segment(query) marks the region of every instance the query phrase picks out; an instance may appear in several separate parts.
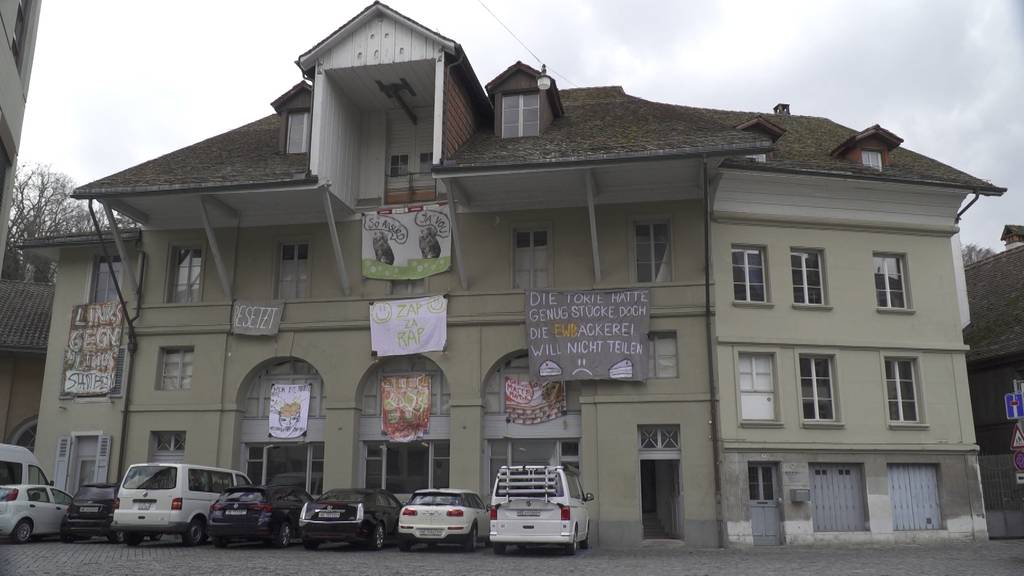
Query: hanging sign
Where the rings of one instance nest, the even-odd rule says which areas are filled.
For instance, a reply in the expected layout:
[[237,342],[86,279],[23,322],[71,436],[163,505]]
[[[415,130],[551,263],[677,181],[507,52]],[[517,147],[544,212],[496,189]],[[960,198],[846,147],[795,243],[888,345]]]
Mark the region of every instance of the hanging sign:
[[549,421],[564,415],[567,409],[564,383],[560,381],[543,383],[522,379],[517,376],[505,376],[504,381],[506,417],[506,422],[518,424],[535,424]]
[[271,388],[269,419],[269,433],[271,437],[287,439],[300,437],[306,434],[310,397],[310,386],[306,384],[274,384]]
[[431,403],[430,376],[425,374],[417,375],[390,375],[381,377],[382,432],[393,442],[409,442],[423,436],[429,425]]
[[446,327],[447,299],[441,295],[421,298],[400,300],[379,301],[371,304],[370,315],[371,349],[377,356],[387,356],[402,355],[433,351],[441,351],[445,348],[447,333]]
[[274,335],[278,333],[284,306],[283,302],[277,301],[266,303],[261,303],[236,300],[233,303],[231,332],[235,334],[260,336],[267,335]]
[[650,341],[648,337],[650,318],[648,289],[558,292],[527,290],[526,295],[526,324],[529,347],[530,377],[537,381],[564,380],[620,380],[643,381],[647,378]]
[[451,232],[449,216],[443,205],[430,205],[404,209],[386,210],[374,213],[362,213],[362,271],[365,278],[389,280],[408,280],[425,278],[449,270],[451,262]]
[[75,306],[72,312],[69,337],[63,363],[63,394],[83,396],[108,394],[114,386],[116,376],[118,355],[122,345],[123,323],[123,314],[119,301],[88,304]]

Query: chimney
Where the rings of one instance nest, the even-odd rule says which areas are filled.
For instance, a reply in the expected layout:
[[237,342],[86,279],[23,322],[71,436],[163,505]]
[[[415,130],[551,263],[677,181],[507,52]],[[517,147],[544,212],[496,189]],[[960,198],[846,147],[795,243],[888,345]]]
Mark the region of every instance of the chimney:
[[1021,246],[1024,246],[1024,225],[1005,225],[1001,238],[1007,250]]
[[778,103],[773,107],[774,114],[779,115],[790,115],[790,105],[786,103]]

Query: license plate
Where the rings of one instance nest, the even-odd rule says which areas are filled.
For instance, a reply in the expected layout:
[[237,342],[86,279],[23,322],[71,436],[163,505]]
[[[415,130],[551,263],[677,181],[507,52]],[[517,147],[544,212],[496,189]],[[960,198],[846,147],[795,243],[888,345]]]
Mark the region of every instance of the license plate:
[[443,536],[443,529],[437,528],[430,528],[426,529],[419,529],[419,536],[424,537],[436,537],[438,538]]
[[341,514],[340,512],[330,511],[326,511],[324,512],[319,512],[318,515],[319,518],[328,519],[339,519]]
[[98,506],[83,506],[79,507],[80,512],[85,513],[93,513],[98,512],[99,508]]
[[538,517],[541,515],[540,511],[525,510],[523,511],[518,511],[517,514],[518,517]]
[[151,509],[152,504],[147,502],[144,502],[140,503],[136,503],[136,509],[138,510],[147,511]]
[[225,513],[226,515],[237,516],[247,515],[247,510],[237,509],[239,510],[233,509],[229,510],[226,510]]

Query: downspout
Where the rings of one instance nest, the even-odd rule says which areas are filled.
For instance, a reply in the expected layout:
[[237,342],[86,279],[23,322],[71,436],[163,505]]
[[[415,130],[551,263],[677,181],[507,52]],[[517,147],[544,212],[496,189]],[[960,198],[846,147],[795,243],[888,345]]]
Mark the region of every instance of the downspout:
[[129,315],[127,305],[117,276],[114,270],[110,256],[102,236],[102,229],[94,210],[92,198],[88,203],[88,208],[110,276],[113,281],[120,305],[128,326],[128,343],[127,347],[128,357],[128,368],[122,381],[123,393],[121,428],[118,457],[118,479],[122,476],[126,467],[125,453],[127,436],[128,408],[130,399],[131,379],[134,363],[134,354],[137,349],[137,342],[134,324],[139,315],[142,287],[144,276],[144,256],[141,260],[143,267],[137,289],[136,300],[136,310],[134,316]]
[[708,387],[710,403],[710,415],[709,420],[713,457],[713,467],[715,506],[715,514],[718,548],[726,547],[726,538],[722,497],[721,456],[719,421],[718,414],[719,404],[715,374],[715,355],[714,328],[712,316],[711,294],[711,258],[710,229],[711,209],[707,160],[706,155],[702,160],[701,176],[702,180],[704,219],[705,316],[708,380]]
[[963,215],[977,202],[980,197],[981,193],[975,190],[974,194],[974,198],[964,207],[958,211],[954,220],[955,225],[959,223]]

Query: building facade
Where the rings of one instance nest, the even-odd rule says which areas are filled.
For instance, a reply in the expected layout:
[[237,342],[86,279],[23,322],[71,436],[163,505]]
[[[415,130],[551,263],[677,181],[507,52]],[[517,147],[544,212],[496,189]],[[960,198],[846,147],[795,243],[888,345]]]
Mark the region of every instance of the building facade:
[[20,445],[34,450],[50,322],[50,313],[53,296],[53,286],[45,284],[0,280],[0,318],[5,319],[0,327],[0,432],[4,443]]
[[[562,464],[580,469],[598,544],[614,547],[667,536],[695,545],[800,542],[831,538],[984,537],[976,459],[958,320],[949,240],[960,201],[969,193],[1000,194],[1001,189],[901,148],[897,137],[877,126],[859,133],[821,118],[717,111],[650,102],[613,87],[562,90],[542,72],[518,62],[482,87],[460,45],[376,2],[297,59],[305,79],[273,102],[274,115],[92,183],[74,193],[137,221],[142,232],[113,231],[104,243],[77,238],[41,241],[28,248],[56,252],[60,264],[42,404],[38,452],[65,488],[98,477],[113,479],[132,462],[179,460],[236,467],[260,482],[296,482],[314,493],[333,487],[380,486],[402,495],[422,487],[466,487],[488,493],[496,468],[504,464]],[[540,424],[515,423],[506,407],[506,379],[529,380],[524,291],[640,288],[650,289],[649,377],[644,381],[566,381],[564,411]],[[436,204],[451,222],[451,269],[420,279],[373,279],[372,265],[395,257],[364,234],[361,214]],[[111,389],[81,395],[66,377],[65,361],[76,305],[119,301],[112,279],[121,289],[127,334]],[[439,294],[447,296],[447,343],[443,351],[381,358],[371,353],[369,306],[377,300]],[[413,442],[392,442],[382,430],[382,382],[403,375],[426,376],[430,383],[429,427]],[[929,472],[944,488],[929,523],[895,525],[889,478]],[[270,439],[271,386],[303,383],[310,391],[307,433],[295,442]],[[261,337],[232,333],[238,303],[284,303],[277,333]],[[821,524],[807,502],[861,496],[862,524]],[[891,361],[914,382],[891,419],[881,369]],[[790,302],[789,250],[804,249],[804,305]],[[852,490],[820,493],[810,479],[825,464],[845,476]],[[798,382],[803,377],[821,383],[810,418]],[[746,414],[750,391],[764,404]]]
[[0,255],[4,255],[11,201],[10,191],[14,181],[14,168],[17,164],[18,151],[33,60],[41,4],[41,0],[0,0],[0,32],[3,36],[4,47],[0,49]]

